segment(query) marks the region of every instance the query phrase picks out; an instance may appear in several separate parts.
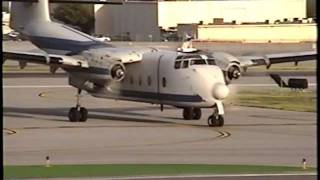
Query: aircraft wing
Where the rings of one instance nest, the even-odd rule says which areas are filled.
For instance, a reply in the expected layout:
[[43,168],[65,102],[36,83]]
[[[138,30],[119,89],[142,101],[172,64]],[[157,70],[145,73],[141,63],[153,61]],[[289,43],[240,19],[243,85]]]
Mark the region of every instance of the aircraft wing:
[[283,63],[289,62],[293,62],[297,63],[301,61],[316,60],[317,56],[317,52],[315,51],[306,51],[302,52],[283,53],[271,54],[267,54],[263,56],[238,56],[237,58],[239,59],[241,68],[242,67],[247,67],[265,65],[266,65],[268,69],[272,64]]
[[62,68],[66,67],[71,68],[87,68],[89,67],[87,61],[83,60],[79,57],[75,56],[66,56],[60,55],[46,54],[39,52],[30,52],[10,51],[6,51],[8,52],[3,52],[3,59],[6,60],[8,59],[12,60],[19,61],[20,68],[24,68],[27,64],[28,63],[32,63],[39,64],[48,65],[52,67],[57,68],[61,67]]

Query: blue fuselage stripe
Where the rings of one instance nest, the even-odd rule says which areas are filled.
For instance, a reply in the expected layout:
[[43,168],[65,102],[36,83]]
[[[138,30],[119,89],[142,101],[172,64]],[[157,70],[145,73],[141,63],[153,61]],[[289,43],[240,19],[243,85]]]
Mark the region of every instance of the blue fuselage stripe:
[[31,42],[37,46],[42,49],[59,50],[68,52],[70,54],[76,54],[82,51],[93,48],[112,47],[112,45],[106,44],[102,42],[98,41],[79,41],[63,39],[49,37],[29,36]]
[[153,99],[157,99],[163,101],[167,101],[186,102],[204,102],[203,98],[201,96],[197,95],[185,95],[173,94],[161,93],[151,92],[137,91],[125,90],[121,90],[120,92],[121,96],[138,98]]

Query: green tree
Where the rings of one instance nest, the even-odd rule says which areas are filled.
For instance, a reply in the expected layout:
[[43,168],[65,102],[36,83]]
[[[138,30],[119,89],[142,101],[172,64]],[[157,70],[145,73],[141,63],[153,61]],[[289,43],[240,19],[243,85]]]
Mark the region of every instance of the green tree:
[[89,33],[93,30],[94,24],[94,14],[93,5],[79,4],[62,4],[64,5],[60,5],[53,10],[53,18],[66,24],[79,27],[81,31],[86,32],[84,33]]
[[2,2],[2,12],[9,12],[9,3],[7,2]]

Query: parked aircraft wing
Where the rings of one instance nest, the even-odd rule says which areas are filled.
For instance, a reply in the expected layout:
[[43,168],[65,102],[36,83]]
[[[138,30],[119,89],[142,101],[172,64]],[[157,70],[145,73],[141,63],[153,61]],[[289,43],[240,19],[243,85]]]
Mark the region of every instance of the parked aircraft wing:
[[271,54],[267,54],[263,56],[241,56],[237,57],[240,61],[240,66],[243,67],[257,66],[262,65],[266,65],[268,69],[273,64],[290,62],[294,62],[297,63],[301,61],[315,60],[317,57],[317,52],[315,51],[304,51],[306,52],[301,52],[283,53]]
[[3,59],[5,60],[7,59],[19,61],[20,67],[23,68],[25,67],[27,63],[32,63],[48,65],[58,67],[66,67],[83,68],[87,68],[89,67],[87,61],[81,59],[73,56],[63,56],[59,55],[45,54],[37,52],[25,52],[11,51],[9,52],[3,52]]

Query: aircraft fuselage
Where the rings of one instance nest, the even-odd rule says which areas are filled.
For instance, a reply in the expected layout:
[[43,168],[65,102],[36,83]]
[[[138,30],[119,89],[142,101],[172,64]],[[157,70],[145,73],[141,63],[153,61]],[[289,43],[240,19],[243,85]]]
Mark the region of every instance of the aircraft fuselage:
[[[204,55],[189,55],[172,51],[159,50],[150,48],[150,49],[130,50],[126,50],[129,52],[139,52],[141,55],[141,61],[126,64],[125,78],[119,82],[113,81],[106,82],[105,86],[96,87],[91,90],[86,90],[92,95],[97,97],[136,101],[158,104],[162,104],[171,105],[179,107],[212,107],[216,102],[221,100],[214,97],[214,89],[217,84],[221,85],[225,85],[224,76],[220,68],[211,62],[215,60]],[[103,67],[103,64],[111,60],[103,59],[106,54],[110,54],[107,47],[103,53],[100,53],[101,58],[95,57],[90,60],[96,62],[97,67]],[[91,76],[104,76],[94,72],[71,72],[69,77],[85,78]],[[97,57],[97,50],[92,51]],[[125,56],[123,53],[119,58]],[[122,53],[126,51],[121,50]]]

